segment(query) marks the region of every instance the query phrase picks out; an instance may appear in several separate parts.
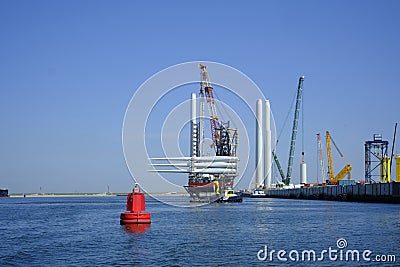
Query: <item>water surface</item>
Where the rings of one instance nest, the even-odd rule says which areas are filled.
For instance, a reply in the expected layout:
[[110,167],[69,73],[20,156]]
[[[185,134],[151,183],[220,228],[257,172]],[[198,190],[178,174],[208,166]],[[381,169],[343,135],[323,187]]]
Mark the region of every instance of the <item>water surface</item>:
[[[400,206],[395,204],[352,203],[323,201],[272,199],[255,199],[245,198],[243,203],[223,203],[191,208],[178,208],[147,198],[147,209],[152,215],[152,224],[147,228],[126,227],[119,224],[119,215],[125,208],[125,197],[37,197],[0,199],[0,231],[2,238],[0,245],[0,266],[279,266],[284,264],[294,266],[391,266],[400,265]],[[342,250],[372,250],[372,255],[383,254],[397,255],[397,263],[383,263],[359,261],[332,261],[326,256],[322,262],[304,261],[289,261],[285,263],[277,259],[275,253],[273,259],[259,260],[256,254],[267,246],[269,251],[274,250],[296,251],[313,250],[318,254],[325,249],[338,249],[336,241],[344,237],[348,246]],[[180,203],[187,198],[167,196],[168,200]]]

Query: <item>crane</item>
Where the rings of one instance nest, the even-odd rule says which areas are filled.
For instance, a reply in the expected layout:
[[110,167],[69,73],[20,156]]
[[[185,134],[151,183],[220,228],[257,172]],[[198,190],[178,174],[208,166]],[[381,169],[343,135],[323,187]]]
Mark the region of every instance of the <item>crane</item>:
[[329,133],[329,131],[326,131],[326,144],[327,148],[328,166],[328,170],[329,180],[331,184],[337,184],[338,181],[343,179],[347,174],[350,180],[350,173],[353,167],[349,164],[347,164],[335,177],[334,172],[334,168],[333,164],[332,155],[331,140],[341,157],[343,157],[343,155]]
[[297,93],[295,111],[293,124],[291,140],[289,156],[288,164],[287,173],[286,177],[283,182],[287,185],[291,184],[290,183],[292,172],[293,162],[297,132],[298,124],[302,94],[302,87],[304,79],[304,75],[299,78]]
[[322,143],[320,135],[320,133],[318,133],[317,136],[318,149],[319,159],[321,171],[322,184],[323,183],[326,181],[326,177],[325,166],[323,158]]
[[279,161],[277,156],[274,150],[272,153],[272,154],[277,167],[279,172],[282,179],[283,182],[285,180],[285,176]]
[[216,156],[236,156],[236,148],[237,144],[235,140],[237,140],[237,129],[233,129],[229,128],[229,123],[225,124],[219,121],[217,113],[214,99],[213,90],[207,70],[207,66],[199,64],[201,71],[200,96],[204,96],[205,92],[205,97],[208,104],[210,116],[210,121],[212,140],[213,141],[212,146],[215,148]]
[[[292,173],[293,161],[297,132],[301,101],[302,97],[302,90],[304,78],[302,75],[299,79],[296,100],[295,112],[294,116],[292,132],[289,156],[287,173],[286,178],[281,167],[281,165],[275,151],[272,152],[273,156],[275,162],[283,182],[285,185],[289,185]],[[303,156],[304,158],[304,154],[303,152]]]

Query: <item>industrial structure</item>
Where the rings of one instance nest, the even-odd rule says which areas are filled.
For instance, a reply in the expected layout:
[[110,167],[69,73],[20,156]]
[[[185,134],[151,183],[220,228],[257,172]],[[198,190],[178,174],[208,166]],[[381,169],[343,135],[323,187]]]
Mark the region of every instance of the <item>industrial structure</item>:
[[[351,169],[351,165],[347,165],[335,176],[334,174],[331,147],[331,141],[341,156],[343,155],[333,140],[328,130],[326,140],[328,160],[328,175],[329,179],[325,183],[313,185],[305,185],[300,188],[266,190],[263,197],[278,198],[307,199],[318,200],[352,201],[367,202],[400,203],[400,154],[388,154],[388,148],[389,142],[382,139],[381,134],[375,134],[373,140],[365,142],[365,181],[360,181],[356,183],[354,180],[342,180],[345,176],[350,174]],[[325,175],[320,134],[317,134],[318,149],[322,178]],[[392,157],[396,162],[396,182],[391,178],[390,171],[391,169],[390,164]],[[394,145],[395,137],[393,137],[392,152]]]
[[[280,163],[276,154],[276,145],[272,148],[271,125],[271,112],[269,100],[265,100],[265,107],[263,113],[263,100],[259,99],[256,103],[256,166],[255,185],[251,194],[251,197],[266,197],[266,190],[272,189],[271,183],[272,171],[272,162],[274,161],[281,177],[281,182],[277,182],[275,186],[282,187],[292,186],[291,182],[294,154],[298,129],[298,125],[302,95],[304,77],[300,76],[298,84],[296,98],[296,103],[292,129],[287,172],[286,177],[283,171]],[[304,160],[304,147],[302,150],[302,161],[300,167],[300,184],[306,184],[307,182],[306,164]]]
[[[304,148],[302,148],[302,156],[300,168],[300,185],[295,185],[291,184],[293,161],[301,102],[304,77],[300,77],[297,92],[295,113],[294,115],[287,172],[285,176],[277,156],[275,148],[271,150],[271,145],[265,145],[263,150],[262,142],[267,143],[265,136],[269,136],[268,127],[262,129],[262,100],[257,100],[256,113],[257,117],[256,154],[256,187],[250,197],[268,197],[306,199],[373,202],[400,203],[400,154],[393,155],[397,124],[396,124],[392,147],[392,153],[388,156],[388,141],[382,141],[381,135],[375,135],[373,141],[367,141],[365,145],[365,157],[366,177],[365,182],[357,182],[351,179],[351,174],[352,166],[348,163],[335,175],[332,151],[332,143],[342,158],[343,154],[333,139],[329,131],[326,131],[326,150],[328,162],[328,169],[326,173],[323,152],[321,134],[317,133],[318,154],[322,183],[313,184],[307,183],[306,165],[304,161]],[[271,187],[270,178],[265,175],[270,175],[271,171],[266,164],[271,161],[272,156],[280,175],[282,181]],[[391,178],[390,173],[393,157],[396,162],[396,183]],[[269,101],[267,101],[266,109],[268,110],[265,114],[269,114],[269,106]],[[266,166],[262,167],[262,157]],[[264,121],[265,125],[269,124]],[[375,174],[378,178],[374,178]]]
[[[286,177],[284,174],[282,168],[275,151],[272,152],[273,158],[277,167],[283,183],[284,185],[289,186],[291,182],[293,163],[294,154],[295,150],[296,140],[298,129],[298,124],[300,111],[300,107],[302,99],[303,84],[304,80],[304,75],[299,78],[297,90],[295,110],[292,129],[290,146],[288,164]],[[303,184],[307,183],[306,164],[304,160],[304,148],[302,154],[302,160],[300,168],[300,183]]]
[[334,141],[331,136],[329,131],[326,131],[326,143],[327,149],[328,165],[328,169],[329,183],[332,184],[336,184],[341,180],[347,175],[348,175],[348,180],[350,180],[350,173],[352,169],[352,165],[348,164],[335,176],[334,172],[334,168],[332,156],[331,142],[331,140],[341,157],[343,157],[343,155]]
[[364,146],[365,146],[365,183],[384,182],[390,182],[390,158],[388,154],[388,146],[389,142],[385,140],[382,140],[382,135],[378,134],[373,134],[373,141],[366,141]]
[[[158,161],[152,163],[152,167],[172,167],[175,169],[156,169],[151,171],[163,172],[188,173],[188,184],[184,187],[191,197],[191,201],[202,202],[212,202],[217,200],[222,197],[224,190],[233,189],[234,181],[238,174],[238,163],[239,159],[237,155],[238,139],[238,132],[237,128],[232,128],[229,121],[224,122],[219,119],[213,92],[214,89],[211,83],[206,66],[199,64],[200,72],[200,79],[199,102],[195,93],[191,94],[190,123],[190,157],[164,158],[151,158],[152,161]],[[208,105],[210,129],[212,142],[211,147],[214,149],[215,155],[205,155],[204,150],[204,145],[205,133],[204,129],[205,109],[205,101]],[[199,115],[197,115],[197,103],[199,103]]]
[[[343,159],[343,154],[333,139],[329,131],[326,131],[326,150],[328,162],[328,168],[326,173],[323,152],[321,134],[317,133],[318,156],[322,182],[315,184],[311,184],[307,183],[306,175],[306,165],[304,161],[304,148],[302,148],[302,154],[300,174],[300,185],[295,185],[291,184],[293,161],[301,102],[302,100],[302,89],[304,77],[300,77],[298,86],[289,153],[288,168],[285,176],[275,150],[276,149],[268,150],[266,145],[263,150],[261,142],[265,141],[265,136],[269,135],[266,129],[262,130],[262,101],[258,99],[256,112],[257,118],[256,155],[256,187],[250,197],[266,197],[306,199],[373,202],[400,203],[400,154],[393,154],[396,134],[397,123],[396,122],[392,147],[392,153],[388,155],[388,142],[382,140],[381,135],[374,135],[374,140],[365,142],[365,181],[357,182],[351,179],[351,175],[352,165],[347,164],[335,175],[332,151],[332,144]],[[268,163],[267,156],[272,157],[279,172],[282,181],[271,187],[265,174],[270,174],[270,169],[264,168],[260,165],[264,156],[264,164]],[[396,161],[396,183],[391,177],[391,166],[394,160]],[[261,175],[264,169],[264,176]]]
[[396,168],[395,166],[396,170],[396,182],[400,182],[400,154],[396,154],[395,156],[396,166],[395,164]]
[[[318,156],[322,182],[312,185],[307,182],[306,164],[304,158],[304,148],[302,146],[300,170],[300,184],[296,185],[291,184],[294,157],[302,97],[304,77],[300,76],[298,83],[294,116],[290,142],[287,171],[285,176],[276,153],[276,143],[272,146],[271,121],[271,112],[269,100],[257,99],[256,106],[255,187],[250,197],[267,197],[313,199],[400,203],[400,158],[400,154],[393,155],[394,144],[396,133],[396,124],[391,156],[388,152],[388,141],[383,141],[381,135],[375,134],[373,141],[365,141],[365,181],[356,183],[350,176],[352,167],[349,163],[335,175],[332,153],[332,143],[341,157],[343,155],[331,136],[330,132],[326,130],[326,152],[328,164],[326,172],[323,154],[321,135],[317,133]],[[188,184],[184,187],[191,197],[191,201],[202,202],[223,201],[231,196],[235,201],[242,202],[233,191],[234,180],[238,175],[238,163],[239,159],[237,154],[238,140],[238,129],[230,126],[230,121],[221,121],[218,115],[212,86],[206,66],[199,64],[200,72],[200,87],[199,94],[192,93],[190,103],[190,157],[151,158],[154,169],[150,171],[162,172],[183,173],[188,173]],[[211,140],[212,140],[213,155],[205,154],[204,144],[205,136],[205,118],[209,120]],[[274,161],[282,181],[271,186],[272,168]],[[396,183],[392,180],[390,175],[393,158],[396,163]],[[208,108],[208,116],[205,115],[206,104]]]

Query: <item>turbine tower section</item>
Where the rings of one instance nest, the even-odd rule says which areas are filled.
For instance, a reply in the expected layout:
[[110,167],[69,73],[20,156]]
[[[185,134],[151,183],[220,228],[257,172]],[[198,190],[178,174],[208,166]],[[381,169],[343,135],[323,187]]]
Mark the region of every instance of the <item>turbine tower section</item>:
[[272,167],[272,148],[271,115],[271,111],[270,104],[269,100],[265,100],[265,107],[264,112],[265,110],[264,119],[264,141],[265,139],[264,146],[264,164],[265,186],[267,189],[271,187]]
[[262,116],[262,104],[263,104],[261,99],[258,99],[256,103],[256,188],[263,188],[264,186],[264,173],[263,175],[264,170],[263,166],[264,162],[263,155],[264,157],[263,148],[263,138],[262,127],[263,123]]
[[191,119],[190,123],[191,127],[191,151],[190,156],[192,157],[199,156],[199,142],[197,118],[196,101],[196,94],[192,92],[191,99]]

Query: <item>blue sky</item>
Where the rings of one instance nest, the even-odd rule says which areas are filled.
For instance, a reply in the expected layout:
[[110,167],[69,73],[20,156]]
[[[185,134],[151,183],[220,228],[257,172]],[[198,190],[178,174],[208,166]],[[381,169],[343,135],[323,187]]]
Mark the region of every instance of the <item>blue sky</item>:
[[[316,133],[329,130],[345,156],[345,160],[335,159],[335,170],[339,171],[347,162],[353,165],[352,177],[358,181],[364,178],[364,142],[371,139],[374,133],[382,133],[384,138],[391,141],[395,122],[399,120],[398,110],[400,66],[399,1],[391,1],[177,1],[4,1],[0,2],[0,148],[0,187],[7,187],[12,192],[37,192],[41,189],[46,192],[105,192],[108,185],[113,192],[130,190],[132,182],[124,161],[121,142],[121,130],[125,110],[135,90],[152,75],[171,65],[196,60],[220,62],[231,66],[245,73],[259,86],[270,100],[278,132],[282,127],[294,94],[299,76],[304,74],[304,142],[309,179],[315,182],[317,174]],[[289,149],[290,122],[281,138],[277,153],[285,167]],[[301,148],[297,146],[293,177],[297,174]],[[400,152],[397,144],[395,151]]]

